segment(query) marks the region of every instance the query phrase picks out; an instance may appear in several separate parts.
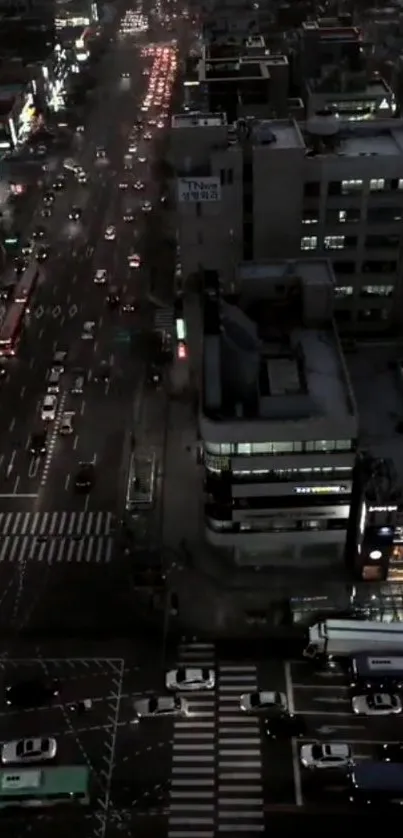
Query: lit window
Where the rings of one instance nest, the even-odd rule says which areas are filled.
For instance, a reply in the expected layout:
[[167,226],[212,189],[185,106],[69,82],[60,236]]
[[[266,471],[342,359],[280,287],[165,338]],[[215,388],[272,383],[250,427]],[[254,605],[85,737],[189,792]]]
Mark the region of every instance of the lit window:
[[315,250],[317,247],[318,240],[317,236],[307,236],[301,238],[301,250],[309,251],[311,250]]
[[237,450],[238,455],[248,455],[252,454],[252,444],[248,443],[238,443]]
[[341,190],[343,195],[349,194],[352,192],[358,192],[362,189],[363,181],[358,179],[350,179],[348,180],[343,180],[341,183]]
[[369,187],[371,192],[373,192],[382,191],[385,187],[385,179],[381,178],[375,178],[370,180]]
[[335,286],[334,290],[335,292],[335,296],[338,297],[342,297],[351,296],[353,293],[353,287],[351,286]]
[[310,210],[311,211],[307,211],[304,215],[302,219],[302,223],[305,225],[313,225],[318,223],[319,222],[319,218],[318,214],[315,215],[314,211]]
[[366,285],[362,287],[361,292],[362,296],[385,297],[390,297],[393,293],[393,285]]
[[345,245],[345,236],[325,236],[324,241],[324,248],[332,250],[343,249]]
[[398,188],[399,190],[403,190],[403,178],[400,178],[398,181]]

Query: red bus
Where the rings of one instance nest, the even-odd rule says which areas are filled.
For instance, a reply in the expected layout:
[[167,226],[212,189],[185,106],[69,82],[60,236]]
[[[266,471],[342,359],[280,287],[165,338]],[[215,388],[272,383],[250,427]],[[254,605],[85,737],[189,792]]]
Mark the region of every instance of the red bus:
[[29,311],[29,302],[36,288],[39,277],[40,270],[36,261],[32,260],[20,278],[14,290],[12,301],[14,303],[24,303]]
[[21,303],[13,302],[7,312],[4,320],[0,328],[0,357],[11,357],[15,355],[17,349],[22,328],[26,309],[26,303]]

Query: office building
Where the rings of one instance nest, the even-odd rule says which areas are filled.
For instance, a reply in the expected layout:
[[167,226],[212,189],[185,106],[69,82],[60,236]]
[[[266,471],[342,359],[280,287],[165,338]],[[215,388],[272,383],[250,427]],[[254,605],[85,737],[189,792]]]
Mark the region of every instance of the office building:
[[330,566],[342,573],[344,569],[346,541],[351,522],[351,503],[358,431],[357,413],[353,394],[333,320],[333,270],[326,258],[290,261],[278,260],[238,265],[234,291],[230,296],[221,295],[213,275],[207,274],[205,291],[202,394],[199,422],[204,455],[205,477],[205,532],[207,543],[229,551],[237,564],[263,565],[279,569],[292,565],[325,573]]
[[334,269],[335,318],[343,329],[365,332],[382,332],[400,327],[402,319],[403,187],[403,121],[396,119],[354,123],[323,117],[298,126],[293,120],[239,121],[236,127],[228,125],[225,114],[187,114],[172,116],[170,159],[177,173],[177,225],[184,282],[190,276],[202,276],[206,269],[217,271],[224,287],[230,289],[239,263],[283,257],[285,252],[290,258],[330,258]]

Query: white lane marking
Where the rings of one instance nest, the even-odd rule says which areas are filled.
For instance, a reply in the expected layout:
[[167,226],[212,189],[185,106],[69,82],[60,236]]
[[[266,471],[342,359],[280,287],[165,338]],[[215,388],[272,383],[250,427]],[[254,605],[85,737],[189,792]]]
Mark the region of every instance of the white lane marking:
[[[13,417],[10,423],[9,428],[9,432],[11,433],[14,429],[16,421],[15,417]],[[15,457],[15,452],[13,452],[14,454]]]

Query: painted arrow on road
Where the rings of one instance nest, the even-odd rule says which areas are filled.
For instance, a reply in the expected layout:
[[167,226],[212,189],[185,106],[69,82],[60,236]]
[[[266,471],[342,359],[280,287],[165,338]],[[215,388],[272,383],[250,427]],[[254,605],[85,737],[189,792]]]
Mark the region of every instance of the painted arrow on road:
[[61,307],[58,305],[54,307],[52,311],[52,317],[55,319],[59,318],[62,312]]
[[69,317],[72,318],[76,316],[78,312],[78,309],[77,305],[73,304],[69,309]]
[[339,730],[352,730],[365,729],[365,726],[361,725],[324,725],[317,728],[318,733],[327,734],[331,734]]
[[348,698],[338,697],[315,697],[314,700],[316,702],[326,703],[333,704],[349,703],[349,699]]
[[43,316],[45,312],[43,306],[41,306],[41,305],[37,307],[34,313],[35,318],[39,319]]

